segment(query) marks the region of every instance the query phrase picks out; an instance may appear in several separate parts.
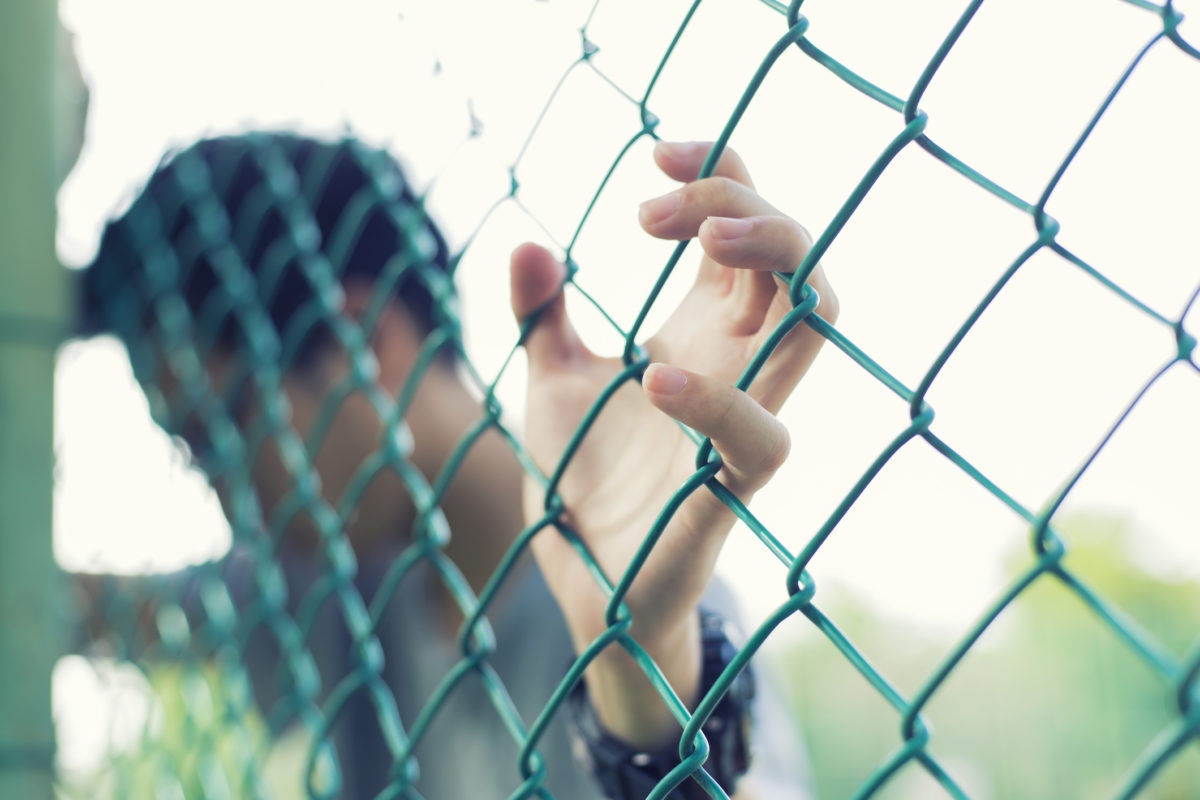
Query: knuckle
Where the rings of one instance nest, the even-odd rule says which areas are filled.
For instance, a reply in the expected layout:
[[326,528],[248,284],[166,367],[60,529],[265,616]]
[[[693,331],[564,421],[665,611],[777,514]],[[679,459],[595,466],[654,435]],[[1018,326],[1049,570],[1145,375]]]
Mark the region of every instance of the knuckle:
[[752,187],[753,183],[745,162],[734,148],[727,146],[722,153],[717,168],[717,173],[731,178],[739,184],[748,187]]
[[791,447],[791,439],[787,429],[784,425],[776,420],[777,424],[772,435],[767,438],[762,451],[762,468],[764,476],[768,478],[784,465],[790,453]]
[[713,176],[695,182],[685,187],[683,198],[684,203],[696,209],[703,210],[707,212],[730,207],[739,194],[742,188],[737,182],[730,178],[722,176]]
[[776,218],[778,226],[773,245],[774,253],[778,264],[785,270],[794,270],[801,263],[811,247],[811,243],[804,228],[797,222],[789,217],[781,216]]
[[801,251],[806,254],[812,249],[814,242],[811,234],[806,227],[792,217],[784,217],[790,225],[792,235]]
[[724,434],[736,434],[740,415],[738,413],[738,398],[736,393],[725,393],[718,398],[713,412],[712,423],[713,429]]
[[726,146],[721,155],[722,166],[728,169],[741,173],[745,172],[745,165],[743,160],[737,150],[731,146]]

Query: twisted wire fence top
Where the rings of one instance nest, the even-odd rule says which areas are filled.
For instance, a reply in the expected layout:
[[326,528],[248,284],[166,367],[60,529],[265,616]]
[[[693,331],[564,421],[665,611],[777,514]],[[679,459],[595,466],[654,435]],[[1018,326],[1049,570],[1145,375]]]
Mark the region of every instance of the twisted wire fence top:
[[[296,157],[289,138],[261,135],[251,156],[265,180],[231,216],[213,198],[234,175],[234,165],[207,161],[190,150],[174,156],[172,184],[142,198],[117,235],[136,268],[97,288],[111,324],[133,342],[149,327],[160,343],[132,348],[131,360],[144,385],[178,384],[149,398],[157,419],[171,431],[199,430],[211,449],[193,454],[224,495],[235,540],[252,558],[200,565],[182,595],[157,599],[152,620],[141,618],[141,601],[115,584],[103,596],[103,614],[125,632],[122,656],[217,666],[181,674],[178,690],[191,711],[183,722],[189,757],[166,745],[147,754],[161,782],[200,787],[205,797],[265,794],[262,770],[274,733],[298,722],[313,735],[304,775],[311,797],[336,797],[344,781],[331,732],[352,702],[365,698],[393,765],[387,797],[415,797],[421,766],[414,754],[446,701],[468,683],[479,684],[519,752],[510,797],[547,796],[544,739],[568,692],[600,649],[616,644],[631,651],[684,725],[679,779],[693,772],[712,798],[726,796],[702,769],[707,747],[699,728],[736,675],[786,620],[806,618],[895,714],[896,747],[860,784],[856,797],[881,796],[903,770],[921,769],[951,798],[976,796],[955,768],[940,757],[929,706],[992,624],[1035,584],[1056,583],[1078,598],[1113,637],[1170,688],[1175,713],[1110,791],[1116,797],[1138,796],[1200,735],[1200,646],[1180,655],[1138,624],[1069,566],[1058,514],[1078,483],[1136,408],[1168,376],[1200,377],[1194,310],[1200,291],[1195,252],[1184,258],[1196,287],[1165,309],[1122,284],[1104,260],[1085,258],[1062,243],[1066,226],[1053,217],[1055,194],[1137,69],[1152,54],[1173,50],[1195,71],[1200,57],[1173,3],[1127,2],[1156,25],[1058,159],[1052,174],[1033,192],[1011,188],[938,138],[938,117],[922,105],[942,69],[960,51],[984,2],[968,2],[902,95],[865,77],[822,46],[822,29],[808,20],[804,3],[763,2],[778,16],[778,38],[762,50],[757,68],[719,131],[702,175],[708,175],[781,60],[803,58],[892,116],[892,138],[845,192],[802,263],[777,277],[788,285],[793,308],[738,382],[750,386],[775,345],[796,326],[805,324],[829,340],[825,359],[843,359],[894,396],[907,418],[815,529],[783,532],[759,518],[713,478],[719,465],[710,442],[696,440],[696,473],[667,504],[626,574],[605,576],[580,541],[572,539],[610,598],[607,633],[581,652],[536,718],[522,717],[488,660],[498,643],[488,615],[534,536],[574,536],[561,522],[557,483],[587,430],[618,386],[639,378],[648,361],[639,344],[689,243],[675,247],[630,322],[613,314],[588,291],[589,264],[582,246],[597,207],[635,146],[659,137],[659,89],[703,2],[688,6],[644,84],[629,85],[605,73],[594,23],[608,4],[599,0],[581,26],[580,46],[510,164],[510,183],[457,252],[442,254],[419,209],[424,198],[389,170],[387,157],[362,145],[352,149],[355,165],[372,179],[363,195],[346,198],[343,213],[324,238],[318,234],[314,202],[334,165]],[[936,386],[962,345],[1031,261],[1056,258],[1160,331],[1171,347],[1147,356],[1151,374],[1044,504],[1033,508],[939,431]],[[904,691],[823,612],[814,560],[865,491],[902,449],[925,447],[987,493],[1029,531],[1029,562],[916,687]],[[1023,216],[1028,236],[974,305],[915,379],[907,378],[844,331],[813,314],[817,299],[806,281],[901,154],[917,154]],[[626,368],[597,400],[551,475],[537,470],[506,415],[499,388],[518,361],[519,339],[497,370],[480,367],[463,344],[453,280],[493,213],[515,206],[560,247],[568,266],[567,293],[595,310],[618,339]],[[787,573],[776,604],[692,714],[628,633],[623,597],[673,509],[688,493],[714,492]],[[522,531],[478,596],[444,550],[452,532],[439,507],[453,478],[481,436],[501,435],[539,485],[544,515]],[[600,78],[630,111],[626,137],[615,153],[586,154],[607,166],[583,210],[567,227],[548,223],[526,200],[525,168],[545,119],[581,72]],[[436,576],[465,620],[457,634],[455,663],[413,716],[401,713],[389,682],[377,630],[395,593],[425,574]],[[481,398],[481,416],[438,475],[427,478],[411,462],[414,441],[404,415],[430,365],[452,351]],[[412,541],[383,570],[373,597],[364,597],[354,581],[361,570],[344,530],[368,486],[382,473],[399,477],[415,505]],[[433,309],[428,335],[404,392],[392,399],[378,389],[369,341],[386,298],[407,284],[418,284]],[[381,426],[379,445],[331,505],[313,476],[312,461],[347,398],[360,397]],[[347,353],[351,367],[324,402],[306,440],[295,435],[283,387],[287,372],[318,336]],[[341,278],[376,206],[410,244],[380,267],[370,308],[360,322],[346,312]],[[312,529],[321,569],[300,596],[288,593],[281,539],[299,518]],[[247,646],[268,638],[280,652],[273,703],[254,722],[251,680],[241,665]],[[334,685],[323,685],[314,632],[331,612],[348,628],[347,669]],[[256,493],[249,469],[267,447],[275,448],[295,483],[267,515]],[[221,341],[235,340],[247,356],[216,384],[206,361]],[[201,309],[192,314],[179,290],[198,280],[211,286]],[[185,222],[192,238],[184,249],[165,246],[164,233]],[[281,329],[272,318],[282,297],[303,297]],[[238,420],[246,395],[259,399],[253,420]],[[675,779],[661,783],[651,798],[666,798]],[[856,265],[838,265],[849,278]]]

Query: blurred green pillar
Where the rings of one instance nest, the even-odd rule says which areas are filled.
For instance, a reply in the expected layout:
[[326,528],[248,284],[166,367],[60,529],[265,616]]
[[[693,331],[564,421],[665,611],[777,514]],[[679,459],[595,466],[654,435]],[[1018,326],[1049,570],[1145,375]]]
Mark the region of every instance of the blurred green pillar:
[[55,258],[54,82],[57,8],[55,0],[1,0],[0,5],[0,799],[47,800],[53,797],[54,732],[51,711],[51,671],[61,650],[62,583],[53,559],[51,517],[53,466],[52,425],[53,366],[65,319],[65,277]]

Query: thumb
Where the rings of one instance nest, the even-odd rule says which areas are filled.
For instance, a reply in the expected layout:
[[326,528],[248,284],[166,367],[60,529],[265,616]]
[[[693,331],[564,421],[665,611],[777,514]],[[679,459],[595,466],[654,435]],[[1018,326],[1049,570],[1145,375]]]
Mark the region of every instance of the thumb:
[[513,313],[518,323],[524,325],[530,319],[533,326],[526,334],[524,344],[529,356],[531,367],[546,367],[559,366],[587,352],[574,330],[567,316],[562,288],[566,278],[566,267],[543,247],[527,242],[513,251],[510,261],[510,296]]
[[723,459],[730,488],[744,500],[767,482],[785,461],[790,450],[790,438],[786,427],[772,414],[746,393],[735,387],[677,367],[658,363],[649,365],[643,376],[643,389],[650,402],[669,416],[710,438]]

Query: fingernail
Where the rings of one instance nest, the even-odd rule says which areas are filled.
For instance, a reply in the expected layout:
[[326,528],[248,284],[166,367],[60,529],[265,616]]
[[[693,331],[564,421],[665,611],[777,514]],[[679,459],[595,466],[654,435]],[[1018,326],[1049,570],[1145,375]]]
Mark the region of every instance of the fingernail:
[[668,218],[676,212],[681,207],[681,197],[678,191],[674,191],[665,195],[643,202],[639,208],[639,220],[644,225],[652,225],[660,222]]
[[652,364],[646,370],[643,377],[643,386],[648,390],[661,395],[675,395],[680,393],[687,384],[686,374],[677,368],[661,364]]
[[717,239],[730,240],[739,238],[748,234],[753,227],[753,223],[750,219],[718,217],[708,217],[707,222],[711,234]]

